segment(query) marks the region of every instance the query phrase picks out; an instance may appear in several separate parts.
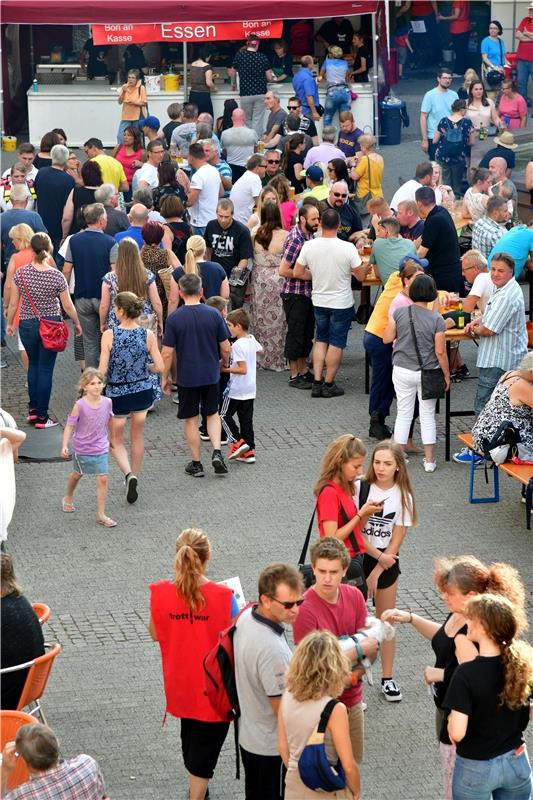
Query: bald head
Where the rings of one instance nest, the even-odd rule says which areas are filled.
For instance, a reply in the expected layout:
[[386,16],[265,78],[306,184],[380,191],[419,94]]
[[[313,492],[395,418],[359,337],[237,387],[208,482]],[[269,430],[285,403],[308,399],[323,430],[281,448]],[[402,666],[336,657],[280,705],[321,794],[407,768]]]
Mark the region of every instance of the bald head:
[[500,157],[495,157],[490,160],[489,165],[489,169],[492,179],[496,182],[506,177],[507,163],[504,158]]
[[148,218],[148,209],[143,205],[139,203],[135,203],[131,208],[129,214],[129,219],[133,227],[134,226],[140,226],[144,225]]
[[235,127],[240,127],[244,126],[246,121],[246,117],[245,112],[240,108],[236,108],[232,113],[232,122]]

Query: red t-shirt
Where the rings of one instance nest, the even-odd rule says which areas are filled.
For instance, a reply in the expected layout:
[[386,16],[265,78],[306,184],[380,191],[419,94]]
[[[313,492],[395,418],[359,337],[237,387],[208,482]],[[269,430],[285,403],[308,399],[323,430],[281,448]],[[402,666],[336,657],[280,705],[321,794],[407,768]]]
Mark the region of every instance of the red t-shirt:
[[162,581],[150,585],[150,599],[151,615],[154,622],[161,651],[166,704],[166,711],[176,717],[211,722],[222,721],[212,707],[205,693],[203,662],[205,656],[217,643],[220,632],[230,625],[233,592],[228,587],[209,582],[200,587],[206,601],[204,607],[193,614],[171,581]]
[[[322,490],[318,498],[317,505],[317,516],[319,531],[319,535],[322,537],[326,535],[323,528],[323,521],[336,521],[339,528],[343,527],[347,521],[352,519],[356,515],[358,510],[356,506],[352,495],[345,493],[338,484],[331,482],[326,485]],[[360,548],[355,552],[349,537],[343,541],[352,557],[365,550],[365,545],[358,525],[354,529],[354,536]],[[341,505],[344,510],[346,517],[345,519],[341,513]]]
[[470,17],[470,4],[469,0],[454,0],[451,9],[451,14],[453,14],[457,8],[459,11],[459,16],[454,20],[450,22],[450,33],[457,34],[464,33],[471,30]]
[[[308,589],[304,595],[304,602],[293,625],[294,640],[296,644],[313,630],[328,630],[336,636],[351,635],[363,628],[367,615],[367,608],[362,594],[358,588],[342,583],[339,587],[339,595],[336,603],[330,603],[319,597],[314,588]],[[348,687],[339,698],[348,708],[361,702],[363,689],[361,682],[354,687]]]
[[[518,60],[533,61],[533,40],[527,42],[523,41],[519,42],[517,50]],[[523,19],[518,26],[518,31],[524,31],[533,32],[533,20],[528,16]]]
[[312,52],[313,34],[313,30],[309,24],[309,23],[304,20],[300,20],[300,21],[291,26],[289,35],[290,39],[290,51],[293,56],[302,56]]
[[435,13],[432,3],[427,0],[413,0],[410,9],[411,17],[419,17],[428,16]]

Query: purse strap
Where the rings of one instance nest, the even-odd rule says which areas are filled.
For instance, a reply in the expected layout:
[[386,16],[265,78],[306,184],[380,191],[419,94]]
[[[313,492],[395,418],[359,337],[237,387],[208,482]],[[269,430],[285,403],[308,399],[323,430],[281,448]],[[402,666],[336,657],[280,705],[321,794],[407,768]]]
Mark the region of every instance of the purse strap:
[[499,41],[500,55],[501,66],[503,69],[505,65],[504,61],[503,52],[502,42],[500,37],[498,40]]
[[317,729],[317,733],[324,734],[332,712],[335,707],[339,701],[336,699],[330,699],[327,703],[322,711]]
[[[317,510],[318,500],[320,494],[319,492],[304,540],[304,544],[298,562],[298,566],[301,567],[305,564],[306,557],[313,528],[314,521]],[[369,492],[369,485],[366,481],[362,480],[360,486],[360,502],[365,503]],[[360,553],[360,548],[353,531],[346,537],[352,545],[355,554]],[[340,512],[344,526],[350,521],[342,503],[339,501]]]
[[418,344],[416,333],[413,320],[412,311],[412,306],[408,306],[408,311],[411,329],[413,337],[413,340],[418,362],[421,370],[423,369],[423,366]]
[[40,315],[38,310],[30,294],[22,274],[22,271],[19,271],[19,277],[21,282],[24,289],[25,294],[36,317],[40,320]]

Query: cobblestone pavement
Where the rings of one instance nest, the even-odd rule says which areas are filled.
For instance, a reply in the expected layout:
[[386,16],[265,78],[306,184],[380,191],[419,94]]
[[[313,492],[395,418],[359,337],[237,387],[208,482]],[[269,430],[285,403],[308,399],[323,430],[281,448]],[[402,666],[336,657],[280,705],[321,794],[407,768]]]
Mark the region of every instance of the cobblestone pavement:
[[[259,569],[275,559],[296,562],[312,508],[312,488],[324,447],[336,435],[349,430],[364,438],[369,447],[361,327],[354,325],[339,380],[346,396],[331,400],[311,400],[309,393],[289,391],[286,374],[259,373],[256,409],[257,464],[233,464],[226,478],[216,478],[208,471],[205,480],[192,480],[183,473],[186,456],[182,430],[175,418],[176,407],[167,398],[147,420],[146,451],[138,504],[128,507],[117,468],[111,468],[109,511],[120,524],[110,532],[95,526],[95,489],[90,480],[82,481],[76,496],[77,514],[62,515],[60,503],[69,467],[61,463],[17,465],[18,503],[7,543],[28,597],[51,605],[52,617],[46,628],[46,639],[63,644],[44,699],[48,719],[63,741],[63,753],[91,752],[102,766],[112,800],[162,800],[187,797],[186,778],[181,761],[177,720],[161,724],[164,709],[159,652],[148,636],[148,583],[171,574],[175,536],[184,526],[199,525],[209,533],[213,547],[212,578],[240,575],[247,598],[253,598]],[[531,533],[526,532],[517,484],[503,477],[499,505],[471,506],[466,501],[467,468],[444,462],[441,416],[437,473],[425,475],[419,456],[411,457],[410,469],[422,518],[419,527],[410,531],[403,549],[399,604],[441,620],[445,611],[431,583],[432,559],[441,554],[471,552],[485,560],[505,559],[517,565],[526,581],[531,581]],[[375,688],[366,688],[366,750],[362,773],[365,800],[436,800],[441,797],[439,757],[433,733],[433,706],[421,677],[424,665],[432,663],[430,646],[406,625],[399,630],[395,677],[400,681],[405,699],[399,704],[387,704]],[[52,403],[55,412],[63,422],[73,400],[77,370],[70,351],[58,358]],[[233,740],[229,735],[212,784],[212,798],[243,799],[243,785],[234,780]],[[7,350],[8,368],[2,371],[5,406],[23,421],[25,396],[23,374],[12,351]],[[470,380],[453,387],[454,406],[471,407],[476,381]],[[463,348],[466,362],[473,367],[476,357],[472,343]],[[454,431],[468,430],[469,420],[454,419]]]

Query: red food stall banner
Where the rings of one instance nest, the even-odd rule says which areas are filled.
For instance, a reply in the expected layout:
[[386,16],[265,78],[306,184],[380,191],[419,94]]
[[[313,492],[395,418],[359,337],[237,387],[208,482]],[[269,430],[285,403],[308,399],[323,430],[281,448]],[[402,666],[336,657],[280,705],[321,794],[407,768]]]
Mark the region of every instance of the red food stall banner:
[[254,33],[261,39],[275,39],[281,37],[283,24],[281,20],[275,21],[264,20],[221,23],[190,23],[176,22],[149,24],[118,24],[92,25],[92,32],[94,45],[125,45],[135,43],[175,41],[183,42],[224,41],[245,39],[249,34]]

